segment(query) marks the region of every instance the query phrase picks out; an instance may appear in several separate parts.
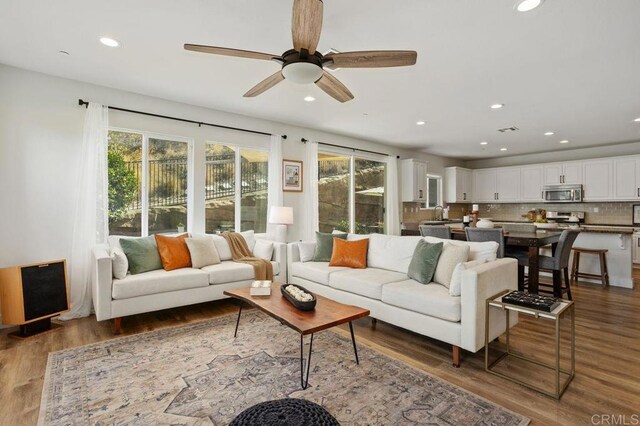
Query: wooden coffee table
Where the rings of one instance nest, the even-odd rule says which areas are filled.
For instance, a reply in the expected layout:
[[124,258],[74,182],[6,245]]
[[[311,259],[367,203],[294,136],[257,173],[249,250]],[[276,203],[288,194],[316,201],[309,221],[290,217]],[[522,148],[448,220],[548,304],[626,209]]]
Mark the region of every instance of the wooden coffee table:
[[[309,374],[314,333],[331,328],[348,322],[357,365],[359,362],[352,321],[369,315],[370,311],[365,309],[337,302],[316,294],[317,302],[315,309],[311,311],[301,311],[296,308],[282,296],[280,288],[283,284],[275,282],[272,285],[272,294],[268,296],[250,296],[250,287],[224,291],[225,295],[245,302],[260,310],[296,331],[300,334],[300,373],[301,385],[304,390],[308,387]],[[310,334],[311,336],[306,368],[306,379],[305,377],[304,354],[304,336]],[[242,311],[241,304],[233,337],[236,337]]]

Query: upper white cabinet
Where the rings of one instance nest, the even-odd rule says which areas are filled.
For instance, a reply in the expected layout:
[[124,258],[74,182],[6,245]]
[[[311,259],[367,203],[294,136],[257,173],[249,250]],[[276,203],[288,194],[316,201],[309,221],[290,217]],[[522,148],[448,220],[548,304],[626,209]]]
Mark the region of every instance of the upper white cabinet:
[[427,195],[426,187],[427,181],[426,177],[427,173],[427,163],[423,161],[414,159],[407,159],[405,160],[401,160],[401,188],[402,202],[421,202],[426,201]]
[[582,181],[584,194],[583,201],[599,201],[613,199],[613,160],[609,159],[598,159],[596,160],[588,160],[582,162],[582,173],[583,179]]
[[473,171],[473,188],[474,195],[473,200],[477,202],[497,202],[497,190],[496,169],[480,169]]
[[472,171],[469,169],[457,167],[449,167],[445,169],[445,202],[450,203],[469,202],[473,200],[472,189]]
[[582,162],[567,162],[565,163],[553,163],[544,165],[544,185],[565,184],[578,184],[582,183]]
[[630,156],[613,159],[613,184],[614,188],[613,199],[622,200],[636,200],[640,199],[640,156]]
[[498,168],[496,171],[496,200],[500,202],[509,202],[518,201],[521,197],[521,172],[520,168]]
[[543,179],[544,181],[543,172],[543,167],[539,165],[533,166],[522,167],[520,170],[520,191],[520,199],[523,201],[532,202],[543,201]]

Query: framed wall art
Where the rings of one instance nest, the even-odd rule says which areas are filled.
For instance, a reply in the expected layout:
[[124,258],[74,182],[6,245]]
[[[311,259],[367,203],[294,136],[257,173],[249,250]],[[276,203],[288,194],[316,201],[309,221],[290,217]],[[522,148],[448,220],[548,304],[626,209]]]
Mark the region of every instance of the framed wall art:
[[282,185],[283,191],[296,192],[303,192],[303,161],[287,160],[286,158],[283,162],[283,181]]

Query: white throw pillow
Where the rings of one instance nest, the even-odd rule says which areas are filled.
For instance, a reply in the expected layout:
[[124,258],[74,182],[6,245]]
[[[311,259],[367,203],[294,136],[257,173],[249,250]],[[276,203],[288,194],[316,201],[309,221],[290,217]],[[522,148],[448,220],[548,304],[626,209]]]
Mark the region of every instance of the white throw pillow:
[[467,262],[469,256],[470,248],[468,245],[462,246],[455,245],[448,242],[444,246],[436,267],[435,273],[432,281],[441,284],[448,288],[449,288],[453,272],[457,265],[461,263]]
[[256,244],[256,240],[254,230],[249,230],[247,231],[240,232],[240,233],[244,238],[247,243],[249,250],[253,253],[254,248]]
[[315,253],[316,243],[314,242],[298,242],[298,246],[300,257],[300,262],[307,262],[312,261]]
[[222,236],[218,235],[210,235],[215,245],[217,251],[219,255],[221,261],[232,260],[231,250],[226,240]]
[[484,259],[488,261],[492,261],[497,259],[497,252],[499,247],[498,243],[493,241],[481,242],[472,242],[442,239],[434,237],[423,237],[424,240],[430,243],[447,242],[454,245],[461,246],[468,245],[470,249],[468,260],[477,260]]
[[213,239],[209,237],[202,237],[198,238],[187,238],[185,239],[191,258],[192,267],[198,269],[203,267],[220,263],[221,261],[215,245]]
[[462,275],[464,271],[483,264],[487,262],[486,258],[462,263],[458,263],[454,269],[451,279],[449,289],[449,294],[452,296],[461,296],[461,287]]
[[114,247],[111,249],[112,269],[113,277],[117,279],[122,279],[126,277],[129,267],[128,260],[125,254],[118,244],[118,247]]
[[418,236],[398,236],[379,234],[373,234],[369,235],[369,245],[367,257],[367,263],[368,267],[384,269],[398,272],[406,274],[413,256],[416,247],[421,238]]
[[268,261],[272,260],[274,250],[274,246],[273,242],[268,241],[264,240],[256,240],[255,245],[253,252],[254,256]]

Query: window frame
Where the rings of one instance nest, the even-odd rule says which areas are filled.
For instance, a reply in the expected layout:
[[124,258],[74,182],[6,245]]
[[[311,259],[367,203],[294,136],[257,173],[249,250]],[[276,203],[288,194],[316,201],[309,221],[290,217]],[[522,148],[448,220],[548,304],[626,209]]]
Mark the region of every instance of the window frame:
[[[426,199],[424,203],[424,207],[420,210],[435,210],[438,206],[442,207],[443,203],[443,176],[436,174],[428,173],[425,177],[427,190],[426,191]],[[434,207],[429,207],[430,202],[429,193],[430,195],[429,188],[429,179],[437,179],[437,186],[438,184],[437,193],[437,199]]]
[[[149,167],[148,163],[149,157],[149,139],[158,139],[178,142],[187,143],[187,222],[185,231],[191,233],[193,229],[195,217],[194,212],[194,170],[195,166],[194,151],[194,139],[189,137],[125,128],[110,126],[108,132],[115,131],[113,132],[129,133],[142,135],[142,155],[141,159],[142,163],[141,172],[142,176],[141,183],[141,237],[149,236],[148,222],[149,208],[148,178]],[[109,236],[111,234],[109,229]]]

